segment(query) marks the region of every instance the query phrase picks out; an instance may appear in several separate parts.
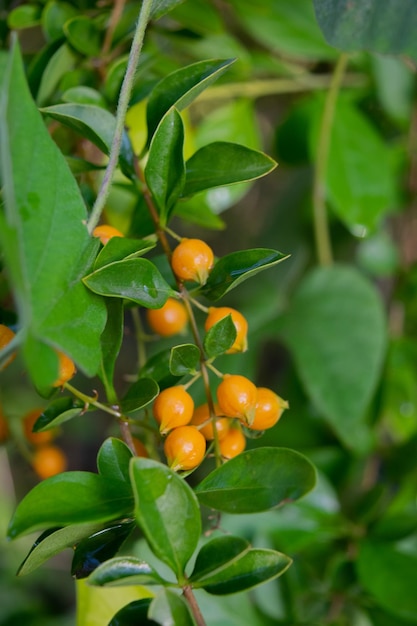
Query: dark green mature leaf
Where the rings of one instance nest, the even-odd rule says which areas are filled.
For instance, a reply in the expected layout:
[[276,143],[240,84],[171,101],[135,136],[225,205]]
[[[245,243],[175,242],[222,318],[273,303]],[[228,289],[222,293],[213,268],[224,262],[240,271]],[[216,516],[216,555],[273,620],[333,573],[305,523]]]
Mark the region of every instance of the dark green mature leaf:
[[382,3],[377,0],[362,0],[353,4],[346,0],[314,0],[314,5],[318,22],[328,42],[335,47],[348,51],[364,49],[387,54],[405,54],[417,59],[417,45],[415,34],[417,27],[417,17],[413,0],[403,0],[400,4],[395,0],[386,0]]
[[229,535],[219,537],[215,537],[202,546],[197,556],[195,564],[190,580],[194,586],[195,581],[202,581],[206,576],[210,576],[228,566],[234,560],[242,556],[246,552],[251,548],[249,542],[242,538]]
[[178,345],[172,348],[169,365],[170,372],[175,376],[182,376],[188,374],[196,374],[199,363],[200,363],[201,355],[200,349],[194,344],[181,344],[183,345]]
[[160,18],[162,16],[167,13],[176,6],[185,1],[183,0],[154,0],[151,11],[150,15],[151,19],[155,20]]
[[155,620],[148,619],[148,610],[152,600],[148,598],[144,598],[144,599],[133,601],[118,611],[109,623],[108,626],[139,626],[160,626],[160,623],[153,621]]
[[101,49],[101,34],[99,30],[92,19],[88,17],[79,15],[67,21],[66,21],[63,27],[64,32],[70,44],[80,53],[90,57],[99,56]]
[[[69,355],[87,375],[94,375],[98,369],[101,356],[99,338],[104,327],[106,316],[104,303],[85,288],[81,281],[95,256],[97,243],[92,242],[83,223],[87,217],[84,202],[62,155],[49,135],[28,90],[18,48],[15,44],[10,54],[9,65],[4,85],[4,96],[0,119],[2,176],[4,187],[5,212],[0,211],[0,236],[5,262],[13,287],[23,333],[30,334],[31,340],[43,342],[60,349]],[[32,357],[32,349],[27,349],[28,367],[33,371],[36,366]]]
[[179,595],[168,589],[161,589],[151,603],[148,614],[150,619],[154,619],[157,623],[166,626],[197,626],[186,601]]
[[229,314],[211,327],[204,338],[204,348],[206,355],[210,358],[216,357],[225,352],[232,346],[236,339],[237,331],[235,326],[232,320],[232,316]]
[[156,241],[154,237],[147,239],[132,239],[121,237],[112,237],[102,249],[98,255],[94,264],[94,271],[114,262],[130,258],[135,258],[143,255],[155,247]]
[[108,401],[117,404],[117,397],[113,382],[116,361],[122,344],[124,325],[124,314],[123,301],[120,299],[110,299],[106,299],[107,315],[107,322],[100,339],[102,350],[101,369],[100,367],[99,375],[103,383]]
[[103,267],[86,276],[83,280],[84,284],[93,292],[103,296],[123,298],[134,302],[148,308],[159,308],[163,306],[168,298],[174,294],[173,290],[164,279],[159,271],[150,260],[139,258],[134,258],[112,263]]
[[144,408],[150,404],[157,396],[159,392],[159,387],[156,381],[151,378],[143,377],[131,385],[123,399],[121,405],[124,413],[131,413]]
[[89,584],[99,586],[143,585],[164,584],[164,579],[147,563],[135,557],[127,557],[123,556],[113,558],[101,564],[89,577]]
[[140,369],[140,378],[153,378],[158,384],[160,390],[174,385],[178,383],[181,377],[172,374],[170,370],[171,354],[171,350],[170,348],[156,354],[149,358],[145,365]]
[[122,481],[87,472],[74,471],[60,474],[47,479],[35,486],[23,499],[19,504],[10,522],[7,535],[12,538],[32,532],[42,527],[65,526],[81,523],[94,522],[104,522],[132,515],[134,503],[130,488]]
[[403,542],[391,543],[386,542],[364,541],[360,547],[357,563],[357,569],[360,581],[366,591],[372,595],[382,607],[397,616],[413,622],[417,613],[417,598],[415,592],[415,582],[417,578],[417,551],[407,546],[407,539]]
[[[65,103],[47,107],[41,110],[44,114],[49,116],[67,126],[89,140],[107,155],[109,154],[114,135],[116,122],[115,118],[111,113],[99,106],[88,104]],[[119,158],[120,166],[125,174],[130,178],[134,173],[134,153],[128,135],[124,131]]]
[[315,468],[306,457],[290,449],[265,447],[247,451],[232,459],[212,472],[196,487],[195,491],[201,503],[217,510],[232,513],[250,513],[268,510],[289,501],[295,500],[306,494],[314,487],[316,480]]
[[215,59],[198,62],[175,71],[165,77],[155,86],[150,95],[148,102],[147,111],[148,145],[160,121],[167,111],[174,105],[180,111],[187,107],[198,95],[219,78],[235,60],[231,59],[223,60]]
[[201,148],[186,162],[186,180],[183,192],[184,197],[190,196],[198,192],[215,187],[253,180],[264,176],[272,171],[277,165],[273,159],[262,152],[248,148],[239,144],[220,141],[216,141]]
[[50,402],[48,406],[38,418],[33,427],[33,432],[42,432],[53,428],[81,414],[85,408],[83,402],[76,398],[67,396],[58,398]]
[[183,578],[185,566],[192,555],[197,545],[201,530],[200,510],[196,496],[186,482],[166,466],[150,459],[140,458],[133,458],[130,466],[132,486],[135,494],[135,514],[137,522],[141,528],[150,547],[156,556],[173,570],[179,578]]
[[210,274],[206,284],[202,287],[201,291],[209,300],[216,301],[245,280],[255,275],[259,272],[275,265],[289,257],[273,249],[259,248],[235,252],[222,257],[216,264]]
[[130,460],[132,457],[132,453],[128,446],[121,440],[113,437],[108,437],[103,443],[100,448],[97,458],[97,466],[99,474],[112,480],[118,480],[130,484],[129,467]]
[[154,134],[150,145],[148,159],[144,172],[147,184],[152,194],[159,212],[162,225],[166,225],[174,207],[183,190],[185,179],[185,167],[183,155],[184,133],[184,126],[180,115],[175,108],[171,108],[163,117]]
[[282,337],[289,347],[294,358],[300,376],[311,398],[324,417],[334,429],[345,445],[359,451],[369,447],[369,432],[366,425],[366,410],[378,381],[383,362],[386,343],[386,324],[383,304],[379,295],[372,285],[356,269],[340,266],[316,269],[304,278],[283,321],[281,329]]
[[78,544],[75,549],[71,567],[71,575],[78,579],[85,578],[91,574],[100,564],[114,557],[135,527],[135,522],[127,522],[118,524],[102,529],[87,537],[84,537]]
[[77,14],[77,10],[70,4],[61,0],[52,0],[47,3],[42,13],[42,27],[44,35],[48,41],[53,41],[63,36],[63,27],[66,22]]
[[34,543],[29,553],[18,569],[17,575],[26,575],[31,573],[50,558],[67,548],[72,548],[83,539],[102,528],[102,524],[92,523],[73,524],[65,528],[48,530],[43,533]]

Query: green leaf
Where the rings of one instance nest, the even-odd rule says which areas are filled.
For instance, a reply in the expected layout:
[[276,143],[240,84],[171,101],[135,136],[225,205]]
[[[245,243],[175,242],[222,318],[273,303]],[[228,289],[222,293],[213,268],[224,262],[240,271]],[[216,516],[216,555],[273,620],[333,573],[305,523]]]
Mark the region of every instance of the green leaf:
[[101,34],[99,30],[92,19],[89,17],[79,15],[65,22],[63,29],[66,36],[70,44],[80,53],[89,57],[95,57],[100,55],[101,49]]
[[197,556],[192,574],[190,580],[194,586],[197,581],[203,580],[207,576],[211,576],[225,567],[229,566],[232,561],[242,556],[246,552],[251,548],[249,542],[242,538],[228,535],[213,538],[202,546]]
[[187,107],[198,95],[219,78],[235,60],[231,59],[225,60],[213,59],[198,62],[175,71],[162,79],[153,89],[148,100],[147,111],[148,145],[160,121],[173,105],[180,111]]
[[139,258],[134,258],[112,263],[99,269],[90,274],[83,279],[84,284],[92,291],[97,294],[108,297],[117,297],[126,299],[148,308],[159,308],[163,306],[168,298],[175,293],[164,279],[159,271],[150,260]]
[[99,586],[145,585],[160,584],[164,584],[164,579],[147,563],[135,557],[129,557],[124,556],[113,558],[99,565],[89,577],[89,584]]
[[66,22],[77,14],[76,9],[70,4],[61,0],[57,1],[53,0],[47,3],[42,13],[42,28],[47,41],[53,41],[62,37],[64,33],[63,28]]
[[152,601],[148,613],[149,619],[155,620],[155,623],[165,626],[196,626],[196,623],[185,600],[179,595],[168,589],[162,589]]
[[255,275],[259,272],[275,265],[289,257],[275,250],[262,248],[231,253],[221,258],[216,264],[212,270],[206,283],[202,288],[201,291],[207,299],[214,301],[218,300],[231,290],[247,279]]
[[167,349],[157,353],[148,359],[145,365],[140,369],[140,378],[152,378],[157,382],[160,390],[174,385],[178,383],[181,377],[182,376],[175,376],[170,372],[171,353],[171,349]]
[[75,175],[81,174],[85,172],[93,171],[97,171],[105,169],[105,166],[100,166],[85,160],[77,157],[73,157],[66,155],[65,158],[68,165],[72,173]]
[[[68,103],[66,104],[60,104],[43,108],[40,112],[55,119],[83,136],[95,145],[104,153],[109,155],[114,135],[116,122],[115,117],[108,111],[99,106],[88,104],[80,104]],[[134,173],[134,157],[133,150],[128,136],[126,132],[123,133],[121,148],[119,158],[120,167],[127,177],[131,177]]]
[[183,578],[185,566],[192,555],[197,545],[201,530],[200,510],[196,496],[186,482],[166,466],[150,459],[140,458],[134,458],[131,462],[131,480],[135,495],[135,514],[137,522],[141,528],[150,547],[156,556],[173,570],[179,578]]
[[[143,586],[111,588],[108,587],[104,588],[88,585],[88,579],[80,579],[76,581],[77,599],[77,611],[76,620],[77,626],[138,626],[139,623],[142,626],[155,626],[154,622],[146,621],[146,615],[150,602],[149,598],[153,595],[149,589]],[[143,612],[137,613],[136,622],[126,621],[121,620],[127,610],[136,603],[144,605]]]
[[94,265],[94,271],[114,262],[130,258],[135,258],[143,255],[155,247],[156,243],[155,238],[143,239],[132,239],[121,237],[113,237],[108,242],[101,250],[96,259]]
[[180,115],[175,108],[171,108],[163,117],[154,134],[150,145],[148,159],[144,172],[147,184],[152,194],[159,212],[162,225],[166,225],[174,207],[183,190],[185,179],[185,168],[183,155],[184,133],[184,126]]
[[97,466],[99,474],[112,480],[118,480],[130,484],[129,467],[130,460],[132,457],[132,453],[128,446],[120,439],[114,437],[110,437],[105,440],[101,446],[97,456]]
[[172,348],[169,365],[170,372],[175,376],[183,376],[187,374],[195,375],[201,359],[201,353],[199,348],[193,344],[181,344],[183,345],[178,345]]
[[332,427],[345,445],[359,452],[367,449],[370,444],[368,428],[366,424],[366,411],[379,380],[385,352],[387,330],[383,303],[379,295],[370,282],[355,269],[341,266],[316,269],[306,276],[296,292],[281,327],[281,333],[293,356],[300,377],[309,395],[319,411]]
[[100,564],[114,557],[133,530],[135,526],[134,522],[127,522],[108,527],[83,538],[78,544],[75,549],[71,567],[71,575],[78,579],[85,578],[91,574]]
[[261,177],[271,172],[277,165],[273,159],[261,152],[246,147],[239,144],[217,141],[200,148],[186,163],[186,181],[182,196],[186,197],[201,191],[215,187],[253,180]]
[[54,529],[46,531],[36,540],[27,556],[20,566],[17,573],[20,576],[30,574],[41,565],[49,559],[67,548],[72,548],[84,538],[101,529],[102,524],[92,523],[81,523],[72,525],[58,530]]
[[143,377],[131,385],[123,399],[121,405],[124,413],[132,413],[146,407],[156,398],[159,393],[159,387],[156,381],[151,378]]
[[175,7],[185,1],[183,0],[154,0],[151,11],[150,15],[151,19],[155,20],[159,18],[167,13]]
[[232,320],[232,316],[229,314],[211,327],[204,338],[204,349],[208,358],[216,357],[226,352],[235,342],[237,334],[236,328]]
[[225,512],[234,513],[250,513],[264,511],[278,506],[286,502],[298,499],[310,491],[315,486],[316,476],[314,467],[306,457],[290,449],[266,447],[244,452],[213,471],[196,487],[195,491],[201,503],[208,507]]
[[105,100],[100,92],[90,87],[81,85],[81,86],[72,87],[66,90],[62,95],[61,99],[66,103],[70,103],[92,105],[101,107],[105,109],[107,105]]
[[400,4],[394,0],[387,0],[383,3],[373,0],[363,0],[359,3],[352,5],[346,0],[335,2],[331,0],[314,0],[314,5],[318,22],[328,42],[332,45],[343,50],[370,50],[384,54],[407,55],[417,60],[417,45],[415,34],[417,27],[417,18],[413,0],[403,0]]
[[113,382],[116,361],[122,344],[124,325],[124,316],[123,301],[119,299],[106,299],[107,315],[107,322],[100,339],[102,351],[102,355],[101,366],[99,374],[104,386],[108,400],[117,405],[117,397]]
[[[384,215],[391,211],[394,204],[394,172],[390,162],[390,153],[386,143],[363,114],[347,100],[339,99],[336,108],[335,118],[332,126],[329,158],[327,163],[325,183],[331,206],[339,217],[352,229],[363,227],[367,229],[374,230]],[[317,106],[313,120],[311,153],[316,153],[318,142],[318,134],[323,110],[321,106]]]
[[104,302],[88,291],[81,281],[96,254],[98,243],[91,240],[84,225],[87,216],[85,206],[77,185],[69,170],[64,158],[49,135],[28,90],[19,51],[16,44],[10,54],[9,65],[4,86],[4,98],[0,116],[2,177],[4,184],[5,213],[0,210],[0,238],[5,262],[13,288],[23,335],[57,348],[68,354],[87,375],[95,375],[101,359],[99,338],[104,327],[106,316]]
[[118,611],[111,621],[109,622],[108,626],[139,626],[160,626],[160,624],[148,618],[148,612],[151,600],[147,598],[131,602]]
[[130,488],[124,482],[88,472],[75,471],[59,474],[45,480],[34,487],[23,499],[19,504],[10,522],[7,535],[12,538],[32,532],[42,527],[65,526],[73,524],[92,522],[104,522],[131,515],[134,505]]
[[38,340],[30,331],[26,337],[25,343],[23,347],[23,354],[25,363],[29,376],[38,392],[42,395],[48,397],[51,391],[51,386],[54,380],[56,380],[58,375],[58,357],[55,351],[49,346],[42,341]]
[[81,414],[85,407],[83,402],[75,398],[66,396],[58,398],[50,402],[48,406],[38,418],[33,427],[33,432],[42,432],[54,428],[63,423]]
[[361,543],[357,563],[357,568],[359,579],[365,590],[373,596],[379,605],[395,615],[404,619],[414,621],[417,613],[417,600],[415,592],[415,583],[417,575],[417,551],[407,546],[407,541],[393,543],[372,541],[368,540]]
[[7,17],[7,24],[10,29],[16,29],[16,30],[28,28],[35,26],[39,23],[41,15],[39,5],[29,4],[25,5],[19,6],[11,10]]
[[[57,89],[60,82],[65,75],[74,68],[76,61],[76,55],[67,44],[62,44],[53,55],[49,54],[47,58],[47,63],[40,80],[39,88],[37,92],[36,101],[39,106],[45,105],[52,97]],[[55,46],[51,44],[52,50]]]

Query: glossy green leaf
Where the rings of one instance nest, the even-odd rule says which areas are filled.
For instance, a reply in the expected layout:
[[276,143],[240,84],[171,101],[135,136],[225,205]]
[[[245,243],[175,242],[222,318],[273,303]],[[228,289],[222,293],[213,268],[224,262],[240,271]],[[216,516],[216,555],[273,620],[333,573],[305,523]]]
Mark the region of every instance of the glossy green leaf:
[[100,339],[102,351],[101,367],[99,373],[105,389],[107,398],[112,403],[117,404],[117,397],[113,382],[116,362],[122,344],[124,325],[124,314],[123,301],[119,299],[110,298],[106,300],[107,316],[107,322]]
[[135,557],[128,557],[123,556],[113,558],[101,564],[89,577],[89,584],[93,585],[102,586],[141,585],[164,584],[164,579],[147,563]]
[[151,600],[147,598],[131,602],[118,611],[109,623],[108,626],[138,626],[139,623],[142,626],[160,626],[160,624],[148,618],[148,612]]
[[229,535],[219,537],[215,537],[202,546],[197,556],[192,574],[190,580],[194,586],[196,581],[201,581],[207,576],[211,576],[229,565],[232,561],[237,559],[250,549],[250,543],[243,538]]
[[19,504],[10,522],[7,535],[12,538],[29,533],[44,527],[63,526],[74,524],[92,522],[104,522],[131,515],[133,511],[134,504],[130,488],[123,481],[111,479],[107,476],[102,476],[88,472],[72,471],[53,476],[36,485],[23,499]]
[[[0,119],[2,177],[5,182],[3,192],[5,212],[0,211],[0,236],[5,263],[13,286],[22,330],[36,340],[58,348],[70,356],[87,375],[95,375],[101,359],[99,338],[104,327],[106,316],[104,303],[85,288],[81,281],[96,254],[98,242],[92,242],[84,225],[87,216],[83,199],[63,157],[47,131],[28,90],[18,49],[15,45],[10,55]],[[37,159],[32,159],[36,151]]]
[[102,296],[124,298],[148,308],[159,308],[163,306],[168,298],[174,293],[172,289],[164,279],[154,264],[150,260],[139,258],[134,258],[112,263],[99,269],[90,274],[83,279],[84,284],[93,292]]
[[186,197],[201,191],[215,187],[253,180],[264,176],[272,171],[278,165],[272,158],[263,153],[235,143],[217,141],[200,148],[186,163],[186,181],[182,196]]
[[140,378],[153,378],[158,384],[160,390],[174,385],[178,383],[181,377],[182,376],[175,376],[170,372],[171,349],[167,349],[157,353],[148,359],[145,365],[140,369]]
[[39,5],[31,4],[18,6],[11,10],[7,17],[7,24],[9,28],[18,30],[32,27],[38,24],[40,20],[41,14]]
[[417,598],[415,592],[415,583],[417,575],[417,552],[410,542],[406,540],[394,543],[370,541],[363,541],[360,547],[357,563],[357,569],[360,581],[365,590],[373,596],[379,605],[398,617],[413,621],[417,613]]
[[279,576],[283,574],[293,562],[290,558],[283,554],[274,550],[252,548],[233,560],[228,566],[224,566],[220,571],[214,572],[211,576],[207,575],[201,580],[194,583],[194,586],[203,588],[209,593],[217,595],[225,595],[242,591],[247,590]]
[[306,457],[290,449],[265,447],[244,452],[213,471],[194,489],[201,503],[208,507],[218,510],[231,513],[250,513],[264,511],[278,506],[286,502],[295,500],[306,494],[314,487],[316,480],[315,468]]
[[77,10],[69,3],[61,0],[52,0],[47,3],[42,13],[42,28],[45,36],[48,41],[52,41],[62,37],[64,33],[63,29],[66,22],[77,14]]
[[309,395],[321,414],[334,429],[345,445],[358,451],[366,449],[370,445],[369,434],[366,424],[366,411],[376,387],[383,363],[386,343],[386,323],[383,303],[378,293],[369,281],[353,268],[341,266],[316,269],[306,276],[296,292],[281,329],[282,336],[291,351],[300,377]]
[[175,205],[182,192],[185,181],[185,167],[183,155],[184,133],[184,126],[180,115],[175,108],[171,108],[163,117],[156,130],[151,142],[145,172],[146,181],[156,204],[162,224],[166,224]]
[[171,10],[176,6],[185,1],[183,0],[154,0],[152,5],[150,17],[154,20],[158,19],[167,13]]
[[[115,117],[108,111],[99,106],[88,104],[65,103],[47,107],[42,109],[42,113],[49,116],[67,126],[89,140],[107,155],[109,154],[115,130]],[[119,159],[120,167],[127,176],[132,176],[134,172],[134,157],[133,150],[126,132],[123,135]]]
[[[390,152],[386,143],[368,119],[349,101],[341,98],[337,104],[335,118],[332,126],[329,158],[326,170],[326,187],[331,206],[339,217],[351,228],[363,227],[367,229],[374,230],[384,215],[391,211],[394,204],[394,171],[391,164]],[[323,107],[318,105],[313,121],[311,150],[315,159],[318,143],[318,132],[321,122]]]
[[99,269],[114,262],[130,258],[135,258],[143,255],[155,247],[156,242],[154,237],[147,239],[133,239],[118,237],[112,237],[102,249],[95,260],[94,267],[95,270]]
[[348,0],[343,0],[336,2],[329,0],[314,0],[314,5],[318,22],[328,42],[332,45],[343,50],[351,51],[356,50],[370,50],[384,54],[407,55],[417,59],[417,44],[415,36],[417,25],[414,0],[405,0],[399,3],[394,0],[387,0],[382,3],[377,0],[363,0],[359,3],[351,5]]
[[86,16],[79,15],[71,19],[64,24],[63,30],[70,44],[80,53],[89,57],[99,56],[101,51],[101,34],[99,30],[92,19]]
[[72,87],[66,90],[62,95],[62,101],[66,103],[84,104],[89,105],[93,105],[101,107],[105,109],[107,105],[105,100],[100,92],[93,88],[86,86],[82,85],[80,86]]
[[71,567],[71,575],[78,579],[85,578],[89,576],[99,565],[114,557],[135,527],[134,522],[127,522],[114,525],[100,530],[89,536],[83,538],[76,546]]
[[37,92],[36,101],[39,106],[43,106],[48,103],[56,91],[60,82],[65,75],[74,68],[76,61],[76,55],[67,44],[62,44],[52,55],[48,55],[47,59],[47,63],[40,80],[39,88]]
[[194,344],[181,344],[183,345],[178,345],[172,348],[169,365],[170,372],[175,376],[182,376],[188,374],[194,375],[197,371],[201,357],[200,349]]
[[156,398],[159,393],[159,387],[156,381],[151,378],[142,377],[130,386],[121,403],[122,409],[124,413],[131,413],[137,411],[146,407]]
[[200,510],[197,499],[189,485],[180,477],[166,466],[150,459],[140,458],[134,458],[131,462],[131,480],[135,495],[135,514],[137,522],[141,528],[150,547],[156,556],[173,570],[178,577],[182,578],[184,574],[184,568],[196,548],[201,530]]
[[234,60],[230,59],[226,60],[213,59],[211,60],[201,61],[175,71],[165,77],[155,86],[150,95],[148,102],[147,111],[148,145],[160,121],[173,105],[180,111],[187,107],[198,95],[219,78],[228,68]]
[[34,543],[29,553],[18,569],[17,575],[26,575],[31,573],[49,559],[67,548],[72,548],[83,539],[102,528],[102,524],[92,523],[81,523],[68,526],[65,528],[48,530],[43,533]]
[[48,397],[52,390],[51,385],[58,375],[58,358],[56,352],[48,345],[43,341],[38,339],[35,334],[29,331],[26,337],[25,343],[23,347],[23,355],[28,374],[38,392],[43,396]]
[[262,248],[231,253],[221,258],[216,264],[211,272],[207,281],[201,291],[209,300],[216,301],[245,280],[255,275],[259,272],[275,265],[289,257],[275,250]]
[[81,414],[85,408],[83,402],[76,398],[67,396],[58,398],[50,402],[47,407],[39,417],[35,423],[33,428],[33,432],[42,432],[55,427]]
[[165,626],[197,626],[195,622],[188,605],[184,598],[168,589],[161,589],[151,603],[148,614],[149,618],[155,620],[156,623]]
[[230,314],[229,314],[211,327],[204,337],[204,349],[208,358],[216,357],[225,352],[232,346],[236,339],[237,331]]
[[101,446],[97,456],[97,467],[100,475],[111,480],[118,480],[130,484],[129,469],[129,464],[132,457],[132,453],[128,446],[120,439],[114,437],[110,437],[105,440]]

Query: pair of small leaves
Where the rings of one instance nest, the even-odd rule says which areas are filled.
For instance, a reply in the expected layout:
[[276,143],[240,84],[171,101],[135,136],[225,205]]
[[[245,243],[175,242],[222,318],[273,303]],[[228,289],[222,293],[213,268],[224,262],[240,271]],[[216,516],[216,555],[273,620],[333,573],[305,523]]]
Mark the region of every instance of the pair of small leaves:
[[[230,314],[223,319],[216,323],[207,333],[204,339],[204,351],[208,358],[214,358],[222,354],[232,346],[236,338],[236,330]],[[193,344],[182,344],[172,348],[170,357],[169,366],[171,374],[175,376],[196,375],[201,358],[200,348]]]

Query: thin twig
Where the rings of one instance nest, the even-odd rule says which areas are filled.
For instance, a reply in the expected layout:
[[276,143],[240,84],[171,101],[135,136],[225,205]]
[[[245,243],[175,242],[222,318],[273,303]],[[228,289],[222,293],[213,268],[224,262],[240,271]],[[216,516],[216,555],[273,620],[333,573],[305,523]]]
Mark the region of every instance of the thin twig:
[[183,587],[183,594],[193,614],[197,626],[206,626],[206,623],[193,593],[191,586],[187,585]]

